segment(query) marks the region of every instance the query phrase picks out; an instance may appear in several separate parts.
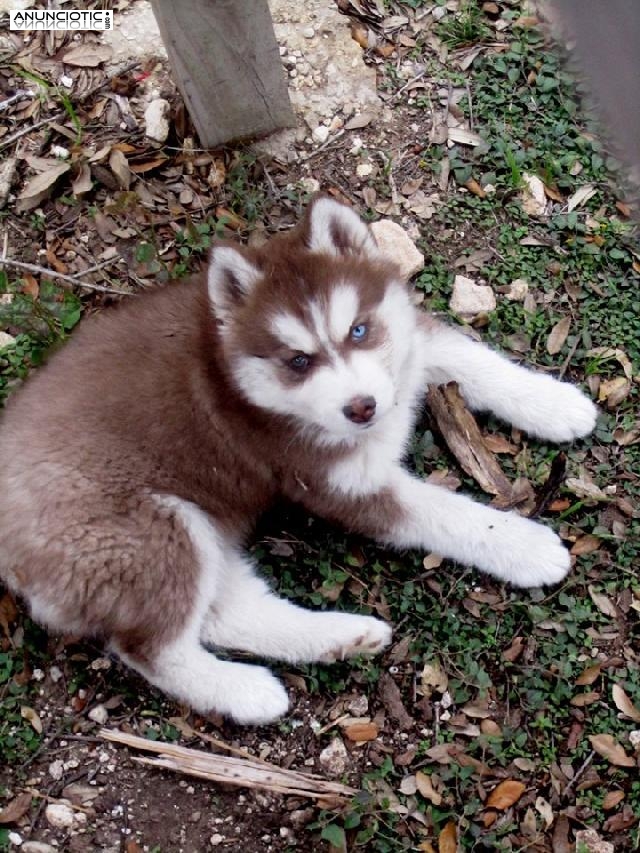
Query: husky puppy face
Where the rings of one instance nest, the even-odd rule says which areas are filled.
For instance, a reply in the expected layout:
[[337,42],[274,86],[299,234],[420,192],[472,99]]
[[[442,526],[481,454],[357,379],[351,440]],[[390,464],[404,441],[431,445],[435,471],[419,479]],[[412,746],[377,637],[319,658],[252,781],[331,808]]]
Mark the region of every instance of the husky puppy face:
[[394,265],[382,257],[368,228],[352,210],[325,197],[316,199],[302,224],[289,234],[270,242],[264,250],[252,251],[225,244],[213,249],[208,275],[209,293],[220,329],[225,358],[236,386],[252,404],[269,411],[294,418],[298,427],[310,431],[322,444],[353,442],[365,430],[375,430],[396,404],[398,383],[410,349],[416,319],[405,283],[401,281]]

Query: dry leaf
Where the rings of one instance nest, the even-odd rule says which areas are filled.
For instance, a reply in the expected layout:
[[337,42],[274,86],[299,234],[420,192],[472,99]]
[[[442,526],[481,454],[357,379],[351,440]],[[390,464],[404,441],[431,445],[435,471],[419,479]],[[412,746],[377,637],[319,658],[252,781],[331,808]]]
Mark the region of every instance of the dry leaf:
[[515,455],[519,452],[518,448],[513,444],[508,441],[501,436],[494,434],[484,434],[484,441],[489,450],[496,454],[505,453],[503,454]]
[[621,348],[603,347],[598,347],[587,350],[586,357],[596,357],[604,361],[610,359],[614,359],[618,361],[622,367],[623,372],[627,379],[632,380],[633,376],[633,367],[631,362],[625,351]]
[[0,811],[0,824],[14,823],[26,814],[31,806],[32,796],[30,793],[24,793],[17,796],[12,800],[8,804],[5,808]]
[[605,810],[610,810],[614,808],[624,799],[625,795],[624,791],[618,790],[607,792],[603,800],[602,807]]
[[469,702],[462,707],[461,711],[466,715],[473,718],[482,719],[488,718],[492,715],[486,704]]
[[39,734],[41,734],[43,730],[42,723],[36,711],[32,708],[28,706],[21,706],[21,716],[29,722],[34,730]]
[[91,190],[92,188],[91,172],[88,163],[81,164],[81,166],[76,176],[72,182],[72,191],[75,196],[81,195]]
[[423,695],[430,697],[434,690],[442,694],[447,690],[448,684],[448,677],[437,660],[425,663],[421,677],[421,687]]
[[616,741],[612,735],[606,734],[589,735],[589,740],[594,750],[600,755],[609,761],[612,765],[623,767],[636,767],[635,759],[628,755],[620,744]]
[[581,206],[595,194],[596,188],[591,184],[585,184],[577,190],[569,197],[567,205],[567,212],[571,212],[576,208]]
[[485,805],[488,808],[493,808],[500,811],[505,810],[517,802],[526,790],[526,786],[521,782],[513,780],[505,780],[499,784],[491,793]]
[[34,177],[29,180],[18,197],[18,199],[31,199],[45,192],[54,185],[57,180],[71,168],[70,163],[56,160],[51,160],[46,169],[41,171]]
[[627,717],[636,722],[640,722],[640,711],[635,706],[630,698],[622,687],[615,683],[612,688],[612,697],[617,708]]
[[103,62],[110,60],[113,54],[112,48],[106,45],[98,45],[86,43],[72,48],[65,53],[62,57],[62,61],[67,64],[80,67],[96,67]]
[[430,553],[423,558],[423,565],[424,569],[428,571],[437,568],[441,565],[443,561],[443,557],[439,555],[434,553]]
[[121,188],[125,191],[129,189],[131,178],[131,173],[126,156],[121,150],[114,148],[111,152],[109,158],[109,166],[116,177]]
[[482,199],[486,198],[487,193],[475,179],[471,178],[463,184],[471,193]]
[[370,721],[368,722],[360,722],[345,726],[344,731],[345,736],[351,741],[357,743],[363,743],[373,740],[378,736],[379,728],[375,722]]
[[524,638],[520,636],[516,636],[513,640],[509,648],[505,649],[502,654],[502,659],[506,661],[513,662],[522,654],[524,647]]
[[457,127],[450,127],[448,130],[448,137],[449,141],[459,144],[476,147],[484,142],[483,138],[476,133],[466,129]]
[[0,599],[0,625],[6,637],[10,639],[10,626],[16,619],[18,615],[18,611],[14,600],[11,594],[7,592]]
[[592,691],[578,694],[571,698],[570,704],[575,707],[584,707],[594,703],[600,699],[601,693]]
[[618,615],[618,611],[613,601],[606,594],[597,592],[593,586],[589,584],[588,589],[589,593],[592,600],[597,607],[603,614],[611,617],[615,617]]
[[556,324],[552,329],[548,338],[546,347],[549,354],[554,355],[560,352],[567,338],[571,324],[571,317],[565,317]]
[[421,795],[437,806],[441,805],[442,801],[442,796],[435,789],[432,784],[430,776],[418,770],[415,775],[417,789]]
[[592,684],[597,680],[601,673],[602,665],[598,663],[585,668],[575,681],[576,685],[581,686],[588,686]]
[[619,200],[614,204],[618,210],[623,216],[627,218],[631,216],[632,210],[630,205],[624,201]]
[[537,796],[535,803],[535,808],[542,817],[545,822],[545,828],[549,829],[554,821],[554,813],[551,805],[547,800],[540,796]]
[[438,853],[457,853],[457,829],[454,821],[449,821],[441,832],[438,838]]
[[578,556],[589,554],[599,549],[601,541],[598,537],[588,534],[577,539],[571,549],[571,554]]
[[631,390],[631,381],[621,376],[611,379],[601,381],[598,393],[598,402],[606,402],[607,408],[611,409],[615,408],[623,402],[629,394]]

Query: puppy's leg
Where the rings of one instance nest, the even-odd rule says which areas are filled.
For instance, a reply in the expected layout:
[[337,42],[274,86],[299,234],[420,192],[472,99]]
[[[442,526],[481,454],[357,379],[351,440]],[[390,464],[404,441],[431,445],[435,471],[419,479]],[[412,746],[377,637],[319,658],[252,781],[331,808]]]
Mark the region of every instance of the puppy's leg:
[[558,442],[570,441],[590,433],[595,425],[597,410],[593,403],[576,387],[541,373],[537,373],[513,363],[484,345],[473,341],[462,333],[425,317],[417,337],[428,383],[443,384],[453,380],[457,382],[466,401],[472,409],[492,411],[502,419],[542,439]]
[[288,710],[288,695],[280,683],[266,668],[220,660],[203,648],[200,641],[203,618],[220,593],[225,553],[224,541],[207,515],[194,505],[174,497],[153,498],[153,523],[147,526],[148,535],[141,540],[137,559],[141,562],[129,600],[123,602],[118,611],[118,626],[111,632],[112,646],[125,662],[145,676],[151,683],[202,713],[219,712],[245,724],[267,723],[276,719]]
[[256,576],[250,562],[241,556],[229,554],[225,580],[203,624],[201,638],[204,643],[222,647],[239,649],[279,660],[293,662],[330,661],[356,655],[377,653],[388,644],[391,637],[391,629],[386,623],[369,616],[307,610],[275,596],[264,581]]
[[[427,549],[464,564],[478,568],[501,580],[524,588],[556,583],[566,575],[570,567],[570,556],[555,533],[544,526],[511,512],[503,512],[473,501],[469,498],[417,479],[398,466],[389,471],[386,486],[371,491],[365,486],[359,494],[353,481],[341,495],[337,478],[332,478],[332,503],[326,497],[317,509],[332,505],[332,517],[351,530],[367,535],[385,544],[401,548]],[[315,510],[313,496],[305,496],[308,509]]]

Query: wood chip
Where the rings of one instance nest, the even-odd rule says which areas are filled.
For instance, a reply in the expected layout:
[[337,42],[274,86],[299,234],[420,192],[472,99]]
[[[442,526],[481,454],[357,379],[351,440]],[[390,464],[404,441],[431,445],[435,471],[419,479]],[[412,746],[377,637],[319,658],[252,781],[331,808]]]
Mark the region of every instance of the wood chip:
[[465,472],[474,478],[485,492],[509,500],[512,494],[512,486],[493,454],[488,447],[474,417],[468,410],[455,382],[443,387],[430,387],[427,396],[427,403],[436,421],[438,429],[452,452]]

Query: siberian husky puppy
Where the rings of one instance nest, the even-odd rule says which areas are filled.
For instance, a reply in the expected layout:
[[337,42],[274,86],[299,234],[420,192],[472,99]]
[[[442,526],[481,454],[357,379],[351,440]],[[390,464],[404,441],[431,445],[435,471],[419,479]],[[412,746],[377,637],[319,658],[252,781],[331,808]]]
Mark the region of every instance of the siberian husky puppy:
[[502,512],[418,479],[402,467],[403,456],[428,383],[457,382],[470,408],[487,409],[541,439],[566,443],[593,430],[597,409],[577,388],[521,367],[416,309],[394,264],[382,256],[369,229],[349,207],[318,196],[297,228],[254,250],[224,242],[213,248],[205,275],[129,299],[113,310],[86,320],[68,343],[10,399],[0,433],[0,576],[30,604],[33,618],[55,630],[100,637],[129,665],[162,690],[204,713],[217,711],[243,723],[266,723],[287,712],[287,691],[266,668],[217,658],[207,647],[231,648],[287,662],[328,661],[382,650],[392,637],[389,625],[369,616],[306,610],[273,595],[242,548],[256,518],[280,495],[305,506],[308,510],[392,547],[431,550],[520,587],[558,583],[570,569],[569,554],[553,531],[512,512]]

